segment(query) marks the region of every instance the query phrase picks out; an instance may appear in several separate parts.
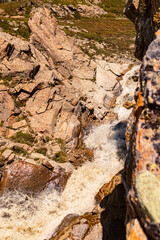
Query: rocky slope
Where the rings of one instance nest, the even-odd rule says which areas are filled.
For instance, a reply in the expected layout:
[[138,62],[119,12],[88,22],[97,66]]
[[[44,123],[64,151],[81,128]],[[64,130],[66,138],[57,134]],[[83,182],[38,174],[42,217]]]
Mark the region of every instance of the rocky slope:
[[[88,172],[87,166],[97,173],[104,167],[99,167],[97,162],[93,166],[88,162],[93,160],[93,151],[86,148],[84,141],[84,134],[90,132],[91,126],[108,123],[114,120],[123,121],[123,116],[135,105],[131,89],[136,87],[138,65],[134,67],[135,61],[125,59],[125,61],[121,58],[117,64],[117,57],[103,55],[107,46],[104,40],[102,45],[96,35],[90,35],[89,28],[86,35],[88,40],[66,35],[66,29],[61,23],[67,19],[67,25],[73,20],[73,24],[77,23],[75,20],[78,14],[79,24],[82,28],[90,19],[92,24],[96,21],[101,22],[101,16],[105,15],[107,6],[104,10],[103,2],[89,3],[74,5],[55,4],[42,7],[33,2],[19,2],[2,5],[0,20],[1,27],[0,40],[0,49],[1,53],[0,60],[0,137],[0,174],[1,178],[0,185],[1,222],[3,226],[3,238],[9,238],[10,230],[14,231],[15,239],[22,237],[28,239],[28,234],[34,239],[43,239],[43,221],[39,222],[41,218],[34,216],[38,224],[31,227],[27,213],[30,212],[30,208],[34,210],[40,208],[44,214],[45,208],[49,211],[43,215],[46,222],[60,216],[54,214],[60,206],[53,201],[52,205],[53,209],[48,210],[50,203],[50,192],[54,192],[52,198],[60,199],[62,192],[68,201],[68,197],[64,190],[67,183],[73,178],[73,182],[78,181],[77,170],[87,162],[85,169],[89,176],[94,174]],[[101,239],[103,234],[107,239],[124,238],[125,233],[124,220],[125,215],[124,192],[120,174],[102,188],[96,198],[98,204],[91,213],[87,213],[80,215],[66,216],[57,229],[54,231],[54,224],[51,228],[49,238],[54,239],[76,238],[85,239]],[[123,144],[115,148],[115,152],[120,149],[118,153],[112,153],[116,160],[116,167],[112,162],[109,167],[114,168],[110,178],[123,167],[119,160],[123,158],[125,150],[124,137],[117,134]],[[117,12],[116,18],[110,19],[110,23],[121,21],[126,23],[126,19],[121,19]],[[20,213],[23,227],[14,223],[15,219],[19,219]],[[14,4],[21,4],[14,14],[13,9]],[[125,123],[121,123],[114,129],[125,128]],[[28,37],[24,38],[28,24],[30,32]],[[98,144],[97,148],[104,148],[106,143]],[[11,203],[14,195],[16,211]],[[4,27],[6,23],[9,17],[9,29]],[[62,199],[59,203],[64,211],[64,204]],[[116,101],[119,101],[120,113],[116,106]],[[93,43],[98,47],[93,53]],[[109,180],[105,179],[99,187]],[[83,177],[81,168],[79,177]],[[103,52],[96,50],[103,47]],[[41,206],[36,205],[34,198]],[[29,8],[30,20],[27,14]],[[114,232],[114,226],[119,230]],[[11,229],[6,233],[5,228]],[[5,209],[9,205],[9,212]],[[96,204],[93,199],[92,206]],[[121,100],[117,100],[121,94]],[[41,195],[45,200],[41,201]],[[13,221],[11,215],[15,216]],[[78,193],[82,192],[81,187]],[[88,196],[92,195],[87,191]],[[21,201],[17,198],[21,196]],[[31,207],[28,202],[32,202]],[[97,18],[92,17],[96,14]],[[21,32],[22,28],[26,30]],[[46,201],[46,192],[48,197]],[[92,209],[88,207],[83,209]],[[121,147],[124,151],[122,154]]]
[[[126,126],[124,115],[133,108],[133,111],[128,122],[126,134],[128,153],[124,171],[114,177],[100,189],[95,197],[97,204],[91,212],[80,215],[74,214],[68,214],[55,229],[51,226],[50,235],[46,238],[54,240],[64,239],[101,240],[116,240],[125,239],[125,234],[128,240],[137,239],[160,239],[159,226],[160,222],[159,209],[159,118],[159,47],[160,43],[159,30],[159,1],[134,1],[128,0],[125,9],[125,14],[135,24],[137,32],[135,56],[143,61],[139,73],[134,65],[135,61],[128,60],[121,58],[118,63],[117,56],[107,56],[103,53],[112,45],[104,39],[114,32],[103,33],[102,20],[108,23],[108,8],[104,1],[70,2],[70,4],[46,4],[44,8],[35,2],[17,2],[12,5],[2,5],[0,13],[0,26],[2,27],[0,35],[0,104],[0,177],[0,193],[2,202],[15,190],[24,196],[24,200],[19,202],[15,197],[17,204],[27,206],[28,210],[27,201],[45,194],[49,195],[53,190],[57,200],[61,196],[69,179],[73,177],[76,186],[74,177],[77,170],[87,162],[90,169],[92,165],[88,162],[93,160],[93,151],[86,148],[84,141],[84,134],[89,132],[93,125],[107,124],[115,120],[115,125],[112,130],[124,130]],[[17,231],[20,235],[26,231],[34,240],[41,232],[42,226],[32,228],[28,225]],[[117,132],[118,138],[118,151],[116,158],[123,159],[126,152],[123,134]],[[112,27],[116,23],[127,23],[112,5],[114,14],[109,21]],[[11,219],[11,215],[3,209],[1,216],[2,224],[8,224],[6,220]],[[97,31],[96,25],[100,28],[100,32],[93,33],[86,23],[90,22],[94,26],[92,31]],[[137,80],[139,80],[135,95],[136,104],[135,106],[132,92],[136,85]],[[103,142],[96,147],[102,152],[106,146]],[[49,210],[47,217],[51,223],[53,211]],[[116,49],[120,50],[120,46],[118,42],[109,50]],[[14,11],[16,4],[20,4],[15,15]],[[123,35],[118,39],[122,42],[123,38],[128,35]],[[33,201],[33,208],[38,208]],[[126,204],[125,191],[127,195],[127,207]],[[86,186],[82,182],[82,189]],[[2,203],[2,210],[6,204]],[[58,203],[56,209],[60,209]],[[23,219],[28,218],[24,214]],[[110,143],[112,141],[110,132]],[[97,139],[93,138],[96,144]]]

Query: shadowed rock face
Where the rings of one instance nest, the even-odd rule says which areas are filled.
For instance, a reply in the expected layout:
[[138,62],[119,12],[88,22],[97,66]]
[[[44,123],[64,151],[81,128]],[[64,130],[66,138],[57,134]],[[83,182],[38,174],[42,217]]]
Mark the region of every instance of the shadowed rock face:
[[[159,197],[160,185],[160,72],[160,36],[158,36],[150,45],[143,60],[140,72],[139,93],[136,106],[131,117],[132,121],[129,122],[128,130],[129,128],[131,132],[126,134],[126,135],[130,134],[130,141],[126,163],[126,170],[127,208],[127,218],[128,222],[127,239],[132,239],[130,236],[136,234],[136,229],[141,227],[132,219],[138,218],[141,225],[146,233],[147,237],[151,237],[151,239],[160,239],[160,222],[159,207],[160,201]],[[140,237],[137,239],[145,239],[145,237]]]
[[154,18],[155,13],[157,12],[160,5],[160,1],[158,0],[128,0],[126,3],[125,9],[124,10],[124,14],[135,24],[136,32],[137,30],[136,43],[135,41],[136,46],[135,51],[135,55],[138,59],[142,60],[143,57],[149,45],[153,40],[155,37],[154,33],[157,29],[157,22]]

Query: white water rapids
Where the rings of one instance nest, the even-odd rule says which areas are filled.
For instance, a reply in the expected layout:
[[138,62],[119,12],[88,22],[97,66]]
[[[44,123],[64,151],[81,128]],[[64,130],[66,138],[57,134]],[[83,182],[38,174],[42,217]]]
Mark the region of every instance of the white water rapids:
[[54,232],[55,228],[59,225],[63,218],[68,214],[82,214],[88,211],[91,211],[95,205],[94,197],[102,185],[107,182],[119,171],[123,168],[124,159],[123,155],[125,146],[124,134],[125,130],[125,123],[120,123],[118,122],[127,120],[131,110],[126,110],[122,105],[124,102],[124,96],[129,93],[134,93],[135,83],[131,80],[126,81],[137,67],[134,67],[131,71],[127,73],[121,83],[123,87],[123,90],[121,94],[117,99],[116,107],[114,111],[118,114],[118,120],[111,123],[105,124],[92,128],[89,134],[85,138],[85,143],[87,147],[94,150],[94,162],[87,162],[81,167],[74,171],[69,180],[63,193],[60,195],[55,192],[48,194],[42,194],[38,198],[34,198],[21,194],[9,194],[0,198],[0,239],[7,240],[42,240],[50,238]]

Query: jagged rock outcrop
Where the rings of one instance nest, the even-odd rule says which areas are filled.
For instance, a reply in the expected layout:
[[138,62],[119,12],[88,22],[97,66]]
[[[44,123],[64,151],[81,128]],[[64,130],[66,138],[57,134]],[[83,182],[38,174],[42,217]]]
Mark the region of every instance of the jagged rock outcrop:
[[127,17],[135,24],[135,27],[137,32],[135,48],[135,55],[138,59],[142,60],[142,59],[145,54],[146,50],[147,50],[149,45],[153,40],[155,37],[155,33],[159,27],[159,13],[160,1],[158,0],[128,0],[125,7],[124,12]]
[[35,9],[37,10],[33,13],[33,17],[29,21],[29,26],[32,32],[30,40],[31,44],[35,47],[47,57],[47,62],[51,67],[55,67],[58,72],[63,76],[67,78],[71,77],[77,77],[83,79],[88,79],[92,80],[95,75],[95,65],[93,61],[77,47],[72,39],[68,39],[63,31],[59,29],[57,25],[56,18],[50,16],[50,11],[45,8]]
[[157,240],[160,239],[160,217],[159,213],[160,195],[160,125],[160,78],[159,74],[160,68],[160,36],[158,36],[150,45],[143,60],[140,72],[139,92],[136,105],[130,119],[128,126],[129,133],[128,131],[125,136],[131,136],[128,138],[129,142],[128,155],[125,168],[126,172],[125,186],[127,193],[127,239],[153,239]]

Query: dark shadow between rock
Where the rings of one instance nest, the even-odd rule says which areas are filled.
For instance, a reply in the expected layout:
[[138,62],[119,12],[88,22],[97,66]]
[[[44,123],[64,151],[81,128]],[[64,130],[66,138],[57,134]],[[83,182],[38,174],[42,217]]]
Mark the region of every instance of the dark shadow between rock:
[[113,191],[110,195],[106,196],[101,202],[100,204],[101,208],[105,209],[101,214],[101,222],[103,229],[103,235],[102,240],[125,240],[126,233],[125,224],[126,207],[125,194],[125,190],[123,184],[119,184]]

